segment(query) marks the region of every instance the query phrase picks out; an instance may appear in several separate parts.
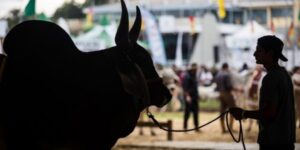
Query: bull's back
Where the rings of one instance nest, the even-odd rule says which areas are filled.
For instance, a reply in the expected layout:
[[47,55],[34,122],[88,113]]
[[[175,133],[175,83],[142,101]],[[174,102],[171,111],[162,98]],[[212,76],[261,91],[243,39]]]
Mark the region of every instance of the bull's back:
[[96,53],[83,53],[78,50],[68,35],[58,27],[47,23],[33,22],[27,22],[9,33],[4,42],[4,48],[8,56],[3,75],[3,79],[0,86],[1,102],[1,116],[6,138],[25,142],[32,141],[53,142],[52,145],[61,144],[74,143],[74,141],[86,143],[104,140],[103,143],[107,143],[120,136],[124,136],[133,130],[135,122],[135,117],[138,113],[132,109],[133,103],[130,96],[124,92],[118,75],[109,56],[110,51],[106,50]]

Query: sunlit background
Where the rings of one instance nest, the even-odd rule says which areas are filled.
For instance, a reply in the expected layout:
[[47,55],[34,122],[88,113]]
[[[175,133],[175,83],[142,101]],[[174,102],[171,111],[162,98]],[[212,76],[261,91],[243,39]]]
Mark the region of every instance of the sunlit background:
[[[253,55],[256,45],[257,38],[264,35],[277,35],[285,44],[283,53],[290,60],[286,63],[280,62],[282,66],[286,67],[291,73],[293,68],[300,65],[300,49],[299,14],[300,0],[125,0],[130,16],[130,25],[134,21],[136,4],[141,7],[143,20],[142,29],[138,42],[149,51],[155,63],[165,68],[175,67],[184,71],[190,63],[196,63],[200,66],[204,66],[214,75],[223,62],[227,62],[232,70],[236,81],[235,85],[246,91],[256,65]],[[120,0],[0,0],[0,45],[9,30],[20,22],[34,19],[54,22],[63,28],[72,38],[79,49],[86,52],[104,49],[115,45],[114,38],[121,14]],[[119,141],[117,149],[142,149],[157,142],[158,147],[183,147],[197,144],[188,142],[200,142],[204,145],[208,142],[224,142],[220,149],[224,146],[241,148],[241,145],[230,145],[233,141],[229,135],[220,133],[219,121],[206,128],[200,133],[173,133],[172,138],[180,143],[169,143],[166,133],[154,127],[153,131],[157,136],[152,135],[152,128],[145,127],[143,136],[139,127],[128,137]],[[217,94],[214,90],[216,84],[210,84],[206,86],[199,84],[199,89],[201,97],[200,106],[200,125],[218,116],[219,103],[217,99]],[[156,111],[159,119],[164,121],[171,120],[174,128],[182,128],[183,113],[178,98],[174,98],[173,102],[161,110]],[[252,131],[245,133],[246,142],[256,150],[255,144],[257,132],[257,125],[254,121]],[[236,100],[240,107],[248,108],[248,101],[247,92],[235,93]],[[297,135],[297,142],[300,142],[300,137]],[[246,121],[245,128],[250,124]],[[235,130],[239,129],[236,123]],[[0,52],[4,53],[0,46]],[[242,67],[246,64],[247,68]],[[215,143],[207,143],[213,145]]]
[[[143,31],[140,37],[140,43],[148,48],[153,55],[153,59],[158,63],[165,65],[171,65],[175,63],[181,66],[193,62],[200,64],[205,63],[210,67],[217,66],[222,62],[231,62],[234,67],[240,67],[244,62],[251,66],[255,65],[254,59],[251,57],[257,37],[267,34],[275,34],[285,42],[285,52],[290,61],[284,65],[290,69],[294,66],[299,63],[297,50],[299,45],[299,39],[297,35],[299,18],[299,5],[297,0],[211,0],[166,0],[161,2],[158,0],[126,0],[131,16],[131,22],[134,18],[135,12],[135,6],[138,5],[144,10]],[[107,1],[96,0],[36,0],[34,9],[29,7],[29,14],[26,14],[25,8],[30,5],[28,0],[0,0],[0,7],[1,29],[3,30],[7,24],[6,32],[17,23],[29,19],[35,19],[46,20],[58,23],[66,30],[67,30],[76,42],[79,48],[85,51],[98,50],[114,45],[114,40],[110,41],[113,37],[117,26],[120,15],[120,6],[117,0],[105,0]],[[157,32],[158,38],[151,38],[150,32]],[[149,26],[154,24],[158,28],[153,29]],[[154,46],[159,47],[157,50],[151,49]],[[180,53],[175,49],[179,49]]]

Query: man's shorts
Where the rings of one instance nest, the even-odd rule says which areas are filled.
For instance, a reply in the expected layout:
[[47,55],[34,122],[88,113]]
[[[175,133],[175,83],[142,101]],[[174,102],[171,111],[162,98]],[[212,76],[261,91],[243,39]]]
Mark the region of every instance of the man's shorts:
[[221,103],[221,107],[220,112],[222,112],[226,111],[227,108],[233,107],[237,106],[235,105],[235,101],[233,95],[232,96],[231,92],[220,92],[219,98]]

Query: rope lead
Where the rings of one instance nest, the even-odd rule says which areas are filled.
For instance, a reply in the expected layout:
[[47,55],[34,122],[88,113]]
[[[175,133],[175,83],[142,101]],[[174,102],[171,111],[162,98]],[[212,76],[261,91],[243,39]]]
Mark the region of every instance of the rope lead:
[[165,127],[161,126],[159,122],[155,119],[154,115],[150,112],[148,108],[146,108],[146,113],[147,115],[154,123],[156,125],[161,129],[165,131],[172,132],[187,132],[196,130],[208,125],[217,120],[225,115],[226,120],[226,124],[229,132],[231,136],[236,143],[239,143],[241,140],[243,147],[243,149],[246,150],[245,143],[244,144],[243,130],[241,120],[239,120],[239,125],[240,129],[238,137],[238,139],[235,138],[229,126],[228,116],[229,112],[228,110],[220,114],[219,116],[212,120],[200,126],[190,129],[177,130],[164,128]]

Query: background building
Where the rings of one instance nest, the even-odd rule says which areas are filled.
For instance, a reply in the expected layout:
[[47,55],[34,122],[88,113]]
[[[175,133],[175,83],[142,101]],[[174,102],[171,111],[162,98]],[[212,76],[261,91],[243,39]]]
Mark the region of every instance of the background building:
[[[222,44],[224,41],[222,38],[235,32],[250,21],[254,21],[275,33],[281,34],[286,42],[287,48],[291,48],[298,43],[297,32],[299,28],[299,22],[298,18],[299,14],[299,0],[163,0],[128,0],[126,1],[130,15],[135,16],[135,6],[138,5],[147,9],[155,16],[162,34],[167,58],[171,64],[175,59],[177,38],[179,32],[183,32],[182,51],[182,55],[185,62],[188,62],[192,56],[197,38],[200,37],[203,30],[203,16],[209,12],[215,16],[219,25],[219,29],[221,38],[215,39],[219,43],[218,47],[214,47],[215,52],[222,48],[223,52]],[[111,4],[91,7],[94,14],[94,21],[98,21],[101,17],[105,16],[113,20],[118,20],[121,12],[120,5],[113,0]],[[223,5],[223,16],[220,16],[219,11]],[[293,28],[293,35],[291,35],[291,28]],[[213,54],[215,58],[216,60],[216,54]],[[89,9],[88,7],[85,12]]]

